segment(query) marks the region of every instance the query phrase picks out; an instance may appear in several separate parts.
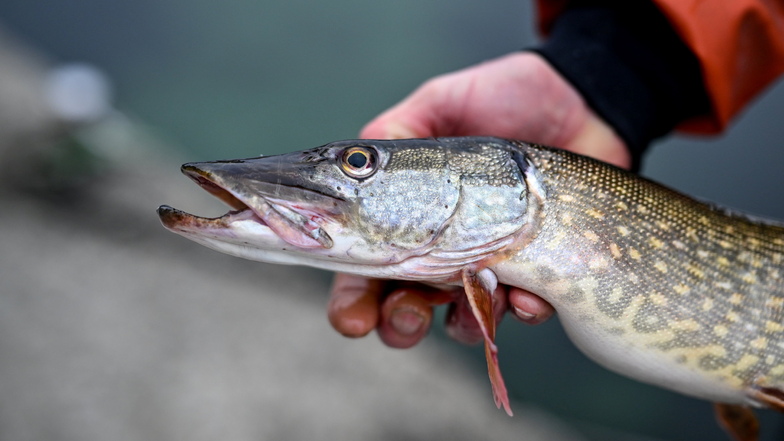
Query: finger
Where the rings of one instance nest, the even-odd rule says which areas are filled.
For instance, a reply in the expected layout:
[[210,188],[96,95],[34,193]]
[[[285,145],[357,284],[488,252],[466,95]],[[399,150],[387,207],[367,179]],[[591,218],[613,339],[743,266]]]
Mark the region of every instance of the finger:
[[342,335],[353,338],[365,336],[379,324],[379,301],[384,285],[384,281],[346,274],[338,273],[334,279],[327,309],[329,322]]
[[464,293],[451,304],[447,313],[445,328],[448,335],[453,339],[459,342],[469,345],[477,344],[483,340],[483,334],[478,322],[474,316],[467,298]]
[[382,341],[389,346],[397,348],[409,348],[423,339],[426,335],[432,322],[433,310],[426,293],[415,288],[406,287],[393,291],[384,301],[381,308],[381,314],[378,332]]
[[360,133],[360,138],[367,139],[396,139],[423,138],[432,136],[429,131],[421,128],[415,128],[418,124],[414,122],[397,119],[393,116],[382,119],[376,119],[363,128]]
[[417,112],[411,109],[409,105],[402,103],[384,113],[366,125],[360,132],[360,137],[367,139],[396,139],[421,138],[433,136],[432,130],[428,129]]
[[589,109],[586,109],[585,119],[579,130],[571,139],[559,146],[565,149],[601,160],[628,170],[632,164],[631,154],[623,141],[610,125],[605,122]]
[[499,284],[496,288],[493,294],[493,299],[494,315],[496,323],[496,327],[501,322],[509,308],[508,297],[508,293],[509,287],[505,285]]
[[432,87],[432,80],[421,86],[404,99],[369,122],[360,132],[360,137],[368,139],[391,139],[422,138],[434,136],[445,136],[450,134],[443,131],[440,127],[439,121],[444,118],[441,100],[438,93],[433,93],[437,88]]
[[524,323],[534,325],[542,323],[548,320],[555,313],[555,309],[547,302],[543,299],[529,292],[515,287],[511,287],[509,293],[509,307],[512,312],[514,317]]
[[[465,294],[461,293],[461,295],[456,297],[454,302],[447,313],[446,324],[446,332],[452,338],[462,343],[470,345],[477,344],[483,340],[483,334]],[[493,309],[496,325],[501,321],[507,310],[508,306],[505,286],[499,285],[494,292],[493,297]]]

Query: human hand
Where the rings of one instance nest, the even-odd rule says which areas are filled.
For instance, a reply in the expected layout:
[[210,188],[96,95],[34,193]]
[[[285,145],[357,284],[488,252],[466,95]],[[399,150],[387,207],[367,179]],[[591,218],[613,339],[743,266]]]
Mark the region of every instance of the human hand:
[[[360,137],[372,139],[415,138],[443,136],[497,136],[554,146],[596,158],[624,168],[630,168],[631,158],[625,145],[616,133],[589,108],[575,89],[539,55],[532,53],[515,53],[455,72],[436,77],[426,82],[405,99],[370,122],[361,130]],[[329,320],[337,332],[350,337],[361,337],[376,328],[383,342],[392,347],[406,348],[414,345],[426,335],[432,320],[433,305],[452,302],[446,324],[448,335],[464,343],[475,343],[482,340],[482,334],[461,289],[443,291],[413,283],[375,280],[346,274],[337,274],[333,283],[328,309]],[[494,292],[496,320],[500,320],[508,307],[515,317],[526,323],[537,324],[547,320],[554,312],[552,306],[538,296],[515,287],[501,286]]]

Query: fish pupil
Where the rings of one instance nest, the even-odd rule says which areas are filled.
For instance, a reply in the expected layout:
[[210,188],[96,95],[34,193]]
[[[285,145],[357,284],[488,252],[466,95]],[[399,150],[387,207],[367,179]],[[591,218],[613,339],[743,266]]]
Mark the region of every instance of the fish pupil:
[[363,153],[359,152],[355,152],[350,154],[346,160],[348,164],[355,168],[362,168],[366,166],[368,162],[368,157]]

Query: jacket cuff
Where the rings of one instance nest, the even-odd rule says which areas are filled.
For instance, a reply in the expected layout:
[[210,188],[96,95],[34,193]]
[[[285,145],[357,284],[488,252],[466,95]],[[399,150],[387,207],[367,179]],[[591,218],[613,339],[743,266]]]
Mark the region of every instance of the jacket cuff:
[[710,111],[710,105],[702,79],[701,69],[696,57],[682,41],[659,10],[649,2],[610,1],[577,1],[556,19],[549,38],[539,47],[532,50],[540,54],[578,90],[591,108],[611,126],[625,142],[632,156],[634,169],[639,169],[641,157],[651,141],[668,133],[681,121]]

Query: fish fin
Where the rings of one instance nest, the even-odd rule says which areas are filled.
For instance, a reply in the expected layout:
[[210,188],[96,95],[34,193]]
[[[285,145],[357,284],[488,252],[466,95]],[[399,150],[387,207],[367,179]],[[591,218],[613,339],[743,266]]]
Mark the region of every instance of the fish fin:
[[746,406],[722,403],[714,403],[714,408],[716,417],[719,423],[725,431],[729,433],[732,438],[737,441],[757,441],[759,434],[759,423],[752,409]]
[[754,386],[751,395],[753,398],[767,406],[780,412],[784,412],[784,391],[778,388],[761,386]]
[[493,310],[493,296],[497,283],[494,273],[488,269],[483,269],[478,273],[472,269],[467,268],[462,271],[462,279],[465,291],[474,316],[477,320],[484,337],[486,358],[488,367],[488,372],[492,387],[495,404],[499,409],[501,405],[509,416],[513,415],[510,405],[507,390],[500,369],[497,356],[498,350],[494,342],[496,329],[496,325]]

